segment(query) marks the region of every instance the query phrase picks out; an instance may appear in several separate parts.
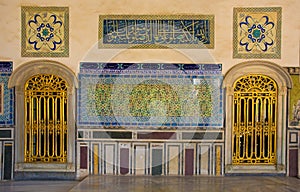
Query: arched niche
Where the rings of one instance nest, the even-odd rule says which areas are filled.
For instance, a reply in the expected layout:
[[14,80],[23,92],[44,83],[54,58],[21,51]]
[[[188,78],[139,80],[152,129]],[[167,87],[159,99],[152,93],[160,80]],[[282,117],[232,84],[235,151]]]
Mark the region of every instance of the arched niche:
[[[286,174],[286,169],[287,163],[286,154],[287,146],[286,142],[287,118],[287,102],[289,91],[292,87],[292,81],[288,73],[280,66],[274,63],[266,61],[259,61],[255,60],[240,63],[231,68],[225,75],[223,83],[223,88],[225,88],[225,123],[225,174]],[[237,165],[232,163],[232,139],[233,115],[232,110],[233,112],[234,83],[242,76],[250,75],[252,74],[259,75],[259,74],[268,76],[275,81],[278,87],[278,106],[277,123],[276,154],[276,164],[274,165],[252,164],[254,165]]]
[[[14,88],[15,90],[16,119],[15,132],[15,146],[14,169],[14,179],[41,179],[45,178],[52,179],[50,178],[61,179],[75,179],[75,139],[76,131],[75,121],[76,113],[75,115],[76,93],[76,89],[78,85],[78,81],[76,76],[73,71],[66,66],[58,62],[46,60],[36,60],[21,65],[14,70],[9,80],[8,84],[9,88]],[[67,94],[68,92],[67,100],[68,104],[67,115],[68,130],[67,143],[68,148],[67,161],[63,163],[39,162],[27,163],[24,159],[24,133],[25,135],[24,127],[25,121],[24,114],[25,116],[24,107],[24,94],[26,81],[32,77],[39,74],[51,74],[63,78],[66,82],[68,86]]]

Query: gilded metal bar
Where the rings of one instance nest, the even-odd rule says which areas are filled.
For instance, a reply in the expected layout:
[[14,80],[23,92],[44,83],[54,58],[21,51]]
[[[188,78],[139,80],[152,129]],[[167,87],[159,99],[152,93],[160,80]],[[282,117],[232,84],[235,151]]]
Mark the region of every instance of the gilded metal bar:
[[67,145],[66,147],[67,139],[67,86],[65,81],[59,77],[53,75],[41,74],[32,77],[26,82],[25,87],[25,144],[24,146],[25,162],[66,162],[67,152]]
[[232,146],[232,160],[233,164],[276,164],[276,132],[277,124],[276,120],[277,102],[277,86],[274,80],[267,76],[261,75],[248,75],[242,77],[235,82],[234,87],[233,120],[232,139],[233,137]]

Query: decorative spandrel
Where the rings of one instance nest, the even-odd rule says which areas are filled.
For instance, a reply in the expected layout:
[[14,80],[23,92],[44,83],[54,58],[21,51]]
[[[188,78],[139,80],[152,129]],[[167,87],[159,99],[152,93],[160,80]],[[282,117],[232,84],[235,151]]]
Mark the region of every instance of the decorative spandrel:
[[68,7],[29,7],[25,6],[21,8],[22,12],[22,56],[27,57],[65,57],[69,56],[69,11]]
[[147,15],[101,15],[99,18],[99,48],[208,48],[206,49],[214,48],[214,16],[210,15],[172,15],[174,16],[158,15],[153,16]]
[[233,58],[281,58],[281,7],[266,7],[264,8],[234,8],[233,37]]

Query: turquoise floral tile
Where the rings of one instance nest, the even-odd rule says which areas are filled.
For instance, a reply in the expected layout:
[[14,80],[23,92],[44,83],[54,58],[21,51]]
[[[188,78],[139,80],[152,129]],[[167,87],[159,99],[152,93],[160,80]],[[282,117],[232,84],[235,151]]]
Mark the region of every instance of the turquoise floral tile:
[[192,127],[221,127],[223,124],[223,99],[221,64],[190,65],[168,64],[143,64],[143,68],[136,64],[122,63],[124,64],[112,63],[81,63],[80,66],[78,96],[78,112],[77,121],[79,126],[87,126],[91,125],[113,127]]

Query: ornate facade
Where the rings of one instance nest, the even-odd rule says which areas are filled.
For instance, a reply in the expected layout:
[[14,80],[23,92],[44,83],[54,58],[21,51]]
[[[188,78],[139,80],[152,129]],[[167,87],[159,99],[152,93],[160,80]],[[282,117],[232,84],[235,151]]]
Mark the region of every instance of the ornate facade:
[[[296,27],[290,26],[289,30],[281,30],[281,23],[293,22],[282,17],[282,12],[293,8],[284,3],[280,6],[267,6],[271,3],[266,0],[264,7],[234,7],[228,2],[225,7],[231,13],[229,22],[233,24],[231,39],[224,32],[231,30],[231,25],[225,24],[225,18],[219,16],[224,10],[214,11],[210,9],[202,14],[194,12],[187,14],[144,14],[113,12],[107,7],[109,14],[99,7],[91,8],[87,2],[86,8],[91,14],[78,14],[71,5],[65,6],[18,6],[21,28],[18,32],[20,42],[14,41],[12,45],[19,45],[20,49],[16,55],[5,51],[0,54],[0,126],[0,180],[43,179],[80,179],[89,175],[200,175],[221,176],[244,175],[273,175],[300,176],[299,145],[300,94],[299,71],[299,53],[294,51],[295,43],[282,37],[295,35]],[[10,45],[8,39],[2,46]],[[11,10],[17,5],[10,5]]]

